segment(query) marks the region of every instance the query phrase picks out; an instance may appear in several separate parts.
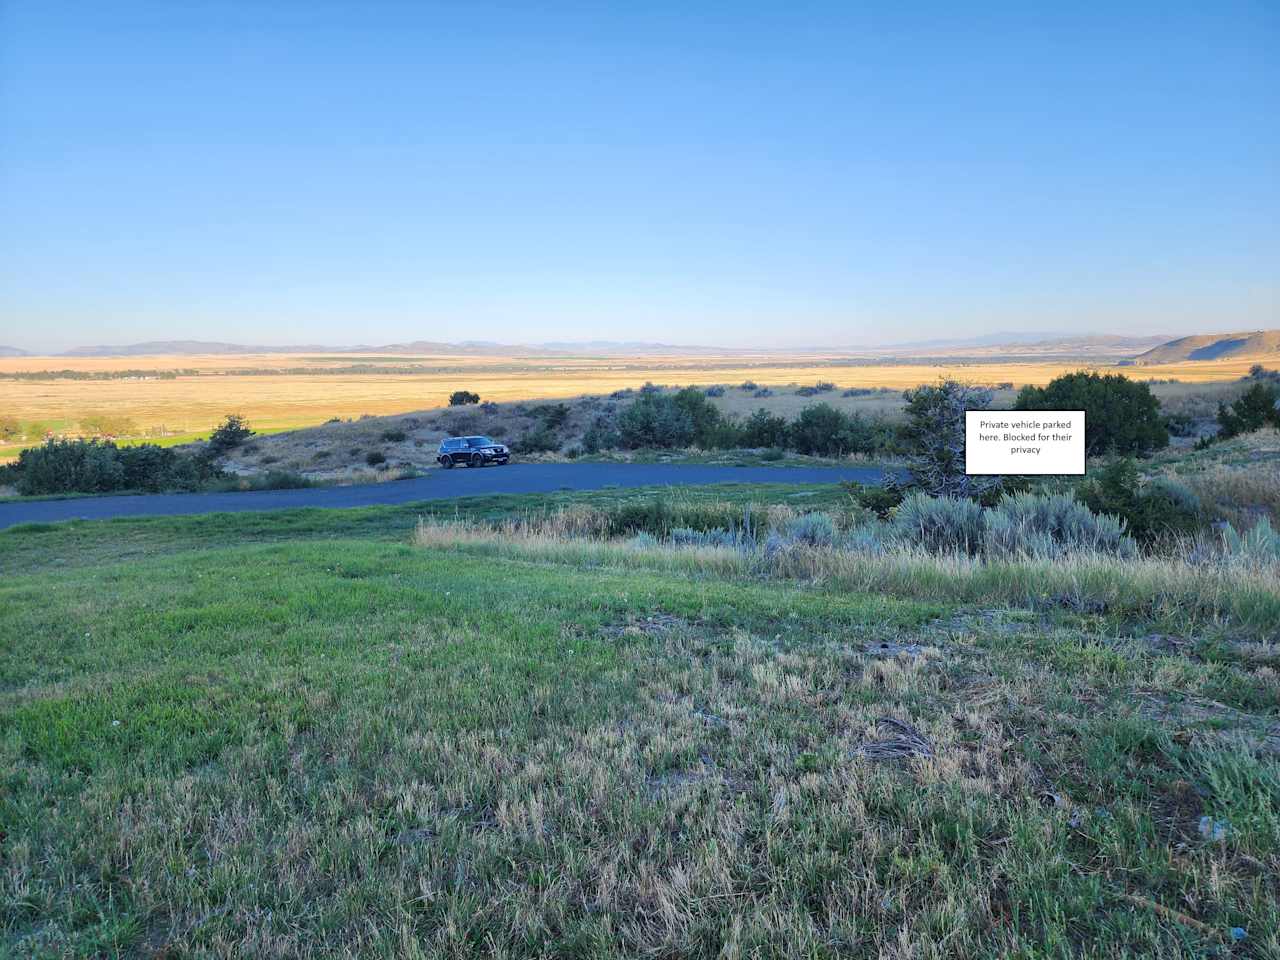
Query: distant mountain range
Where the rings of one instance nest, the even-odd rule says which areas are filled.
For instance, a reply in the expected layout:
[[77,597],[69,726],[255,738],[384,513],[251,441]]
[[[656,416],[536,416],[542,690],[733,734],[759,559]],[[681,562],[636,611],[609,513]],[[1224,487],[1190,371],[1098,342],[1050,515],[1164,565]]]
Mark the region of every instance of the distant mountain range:
[[1280,354],[1280,329],[1231,333],[1189,336],[1170,341],[1145,352],[1134,359],[1135,364],[1154,364],[1189,361],[1225,359],[1243,360]]
[[[962,355],[1007,352],[1014,347],[1019,354],[1058,354],[1132,356],[1166,341],[1168,337],[1128,337],[1055,333],[1005,332],[970,338],[941,339],[880,346],[769,348],[731,348],[703,345],[679,345],[642,341],[554,341],[515,345],[486,341],[441,342],[424,340],[376,345],[365,344],[347,345],[318,344],[260,345],[194,340],[151,341],[124,345],[91,345],[76,347],[57,355],[69,357],[121,357],[157,355],[345,354],[517,356],[587,355],[713,355],[720,356],[772,354],[776,353],[854,356]],[[15,348],[0,348],[0,356],[31,355]]]
[[[1010,331],[965,338],[937,339],[876,346],[773,348],[733,348],[681,345],[641,341],[555,341],[516,345],[476,340],[453,343],[421,340],[379,345],[294,344],[269,346],[195,340],[152,341],[125,345],[94,345],[77,347],[58,355],[68,357],[125,357],[153,355],[347,354],[390,355],[538,357],[563,356],[758,356],[776,354],[905,359],[959,357],[1079,358],[1148,364],[1227,358],[1245,358],[1280,353],[1280,330],[1168,338],[1160,335],[1136,336]],[[0,357],[32,356],[30,352],[11,347],[0,347]]]
[[1001,332],[976,337],[917,341],[870,348],[867,353],[899,357],[922,356],[993,356],[1012,353],[1022,356],[1065,356],[1099,358],[1123,358],[1130,357],[1168,341],[1168,335],[1128,336],[1068,333]]
[[97,345],[76,347],[59,355],[72,357],[118,357],[152,355],[321,354],[452,355],[502,356],[519,355],[550,355],[568,353],[669,354],[754,352],[750,351],[727,351],[716,347],[684,346],[633,341],[621,342],[606,341],[556,342],[527,345],[515,345],[484,341],[467,341],[456,343],[422,341],[377,345],[336,345],[308,344],[267,346],[191,340],[153,341],[126,345]]

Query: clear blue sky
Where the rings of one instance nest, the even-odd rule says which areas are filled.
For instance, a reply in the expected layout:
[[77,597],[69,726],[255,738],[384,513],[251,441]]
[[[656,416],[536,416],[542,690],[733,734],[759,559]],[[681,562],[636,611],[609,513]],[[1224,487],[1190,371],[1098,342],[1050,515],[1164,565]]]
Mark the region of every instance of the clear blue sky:
[[1172,333],[1280,325],[1280,3],[1094,3],[448,3],[312,0],[63,3],[58,0],[0,0],[0,343],[37,349],[182,336],[259,343],[485,339],[500,342],[600,338],[739,345],[853,344],[1016,330]]

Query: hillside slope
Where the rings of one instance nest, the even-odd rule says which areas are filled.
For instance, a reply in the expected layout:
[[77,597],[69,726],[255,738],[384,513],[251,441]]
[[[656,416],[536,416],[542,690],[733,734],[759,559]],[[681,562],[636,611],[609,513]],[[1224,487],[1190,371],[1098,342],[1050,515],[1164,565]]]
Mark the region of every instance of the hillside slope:
[[1152,349],[1134,359],[1136,364],[1149,364],[1204,360],[1260,358],[1280,353],[1280,330],[1265,330],[1222,334],[1195,335],[1176,339]]

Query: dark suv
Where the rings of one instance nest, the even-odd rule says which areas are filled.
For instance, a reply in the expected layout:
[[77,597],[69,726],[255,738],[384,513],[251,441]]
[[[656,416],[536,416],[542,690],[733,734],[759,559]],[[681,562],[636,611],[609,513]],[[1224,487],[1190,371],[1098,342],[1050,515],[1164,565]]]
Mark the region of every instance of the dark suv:
[[490,463],[507,464],[510,458],[510,452],[508,447],[483,436],[470,436],[444,439],[439,446],[437,460],[443,468],[450,469],[457,464],[464,464],[469,467],[479,467]]

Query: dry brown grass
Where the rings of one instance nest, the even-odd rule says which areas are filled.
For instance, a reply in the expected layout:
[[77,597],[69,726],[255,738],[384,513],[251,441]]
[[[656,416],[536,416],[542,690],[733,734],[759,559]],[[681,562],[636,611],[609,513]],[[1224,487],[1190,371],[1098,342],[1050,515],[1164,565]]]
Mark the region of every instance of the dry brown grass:
[[[442,407],[453,390],[472,389],[488,400],[508,401],[604,394],[645,383],[736,385],[750,379],[778,393],[766,403],[731,389],[721,403],[732,412],[745,412],[762,405],[790,414],[808,402],[785,388],[826,379],[844,387],[901,389],[949,376],[981,383],[1043,384],[1056,376],[1092,364],[1079,362],[859,363],[810,356],[609,358],[403,357],[258,355],[205,357],[193,356],[102,358],[30,357],[0,359],[0,372],[60,369],[95,371],[127,369],[200,369],[201,375],[162,380],[52,381],[24,382],[0,379],[0,409],[22,421],[58,421],[73,425],[90,412],[130,418],[144,431],[164,428],[176,434],[207,430],[227,412],[240,411],[260,430],[313,426],[336,416],[383,415]],[[1179,378],[1173,392],[1192,391],[1191,385],[1244,376],[1252,362],[1224,361],[1121,368],[1130,377]],[[424,372],[411,375],[359,373],[235,376],[226,370],[348,367],[360,363],[396,367],[419,364]],[[852,403],[828,394],[821,398],[856,409],[892,406],[893,400],[854,398]]]

